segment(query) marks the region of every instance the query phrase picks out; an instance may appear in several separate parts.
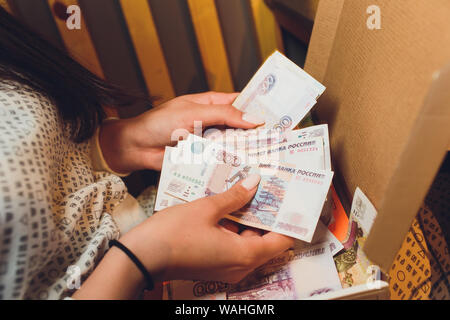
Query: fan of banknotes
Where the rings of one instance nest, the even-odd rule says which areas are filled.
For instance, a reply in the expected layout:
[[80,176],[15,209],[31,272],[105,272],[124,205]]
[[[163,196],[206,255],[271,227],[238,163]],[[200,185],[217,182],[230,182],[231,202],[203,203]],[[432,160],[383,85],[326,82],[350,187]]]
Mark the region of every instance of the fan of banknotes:
[[[324,268],[319,284],[314,283],[304,291],[293,289],[283,298],[300,298],[300,292],[307,294],[340,288],[340,283],[332,256],[342,249],[342,245],[319,219],[323,210],[332,179],[328,125],[320,125],[294,130],[296,126],[309,112],[326,88],[279,52],[275,52],[265,62],[234,102],[232,106],[246,113],[254,114],[265,119],[265,125],[253,130],[219,129],[209,129],[200,136],[191,134],[175,147],[166,147],[155,207],[156,212],[171,206],[224,192],[253,173],[257,173],[262,177],[256,193],[248,205],[236,212],[230,214],[226,217],[241,224],[286,235],[298,239],[294,248],[264,270],[280,279],[286,276],[287,285],[294,286],[292,274],[304,271],[309,268]],[[257,282],[250,277],[244,286],[249,290],[234,289],[234,293],[228,290],[228,298],[256,299],[261,298],[261,291],[252,292],[253,288],[258,288]],[[269,293],[262,298],[275,298]],[[312,279],[304,279],[303,286]]]
[[158,211],[179,203],[188,202],[225,191],[252,173],[260,174],[261,180],[257,193],[249,205],[237,212],[230,214],[228,218],[242,224],[287,235],[308,242],[312,240],[332,178],[329,142],[327,125],[315,126],[300,130],[292,130],[311,109],[326,88],[279,52],[275,52],[263,65],[232,105],[245,113],[254,113],[266,120],[264,126],[253,130],[227,130],[209,129],[203,137],[192,135],[178,143],[177,147],[166,147],[155,210]]

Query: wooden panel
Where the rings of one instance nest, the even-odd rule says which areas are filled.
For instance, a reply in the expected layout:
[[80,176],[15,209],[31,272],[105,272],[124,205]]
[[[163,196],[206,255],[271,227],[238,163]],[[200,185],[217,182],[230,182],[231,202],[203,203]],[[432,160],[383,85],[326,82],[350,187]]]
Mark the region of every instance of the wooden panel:
[[104,76],[97,54],[82,14],[81,21],[81,30],[69,30],[66,25],[67,14],[65,8],[71,5],[79,5],[77,0],[48,0],[49,5],[55,21],[65,45],[76,60],[95,74],[103,78]]
[[306,18],[300,13],[280,2],[275,0],[264,0],[269,7],[273,13],[278,23],[283,30],[289,32],[306,45],[308,45],[310,40],[313,27],[313,21]]
[[[235,0],[215,0],[215,2],[223,36],[235,90],[239,91],[243,90],[251,78],[258,69],[261,63],[260,54],[255,32],[251,9],[247,1]],[[231,18],[233,23],[229,22]]]
[[262,59],[265,60],[268,56],[272,54],[274,50],[284,51],[280,29],[272,13],[263,0],[249,0],[253,15],[257,37],[259,45],[259,49],[261,54]]
[[[147,90],[133,46],[126,24],[119,1],[103,0],[78,0],[91,38],[96,50],[102,69],[105,80],[118,86],[127,92],[146,95]],[[139,101],[133,105],[118,109],[120,117],[125,118],[133,117],[147,110],[150,106],[144,101]]]
[[319,0],[304,0],[300,1],[296,0],[271,0],[285,7],[298,13],[304,17],[311,21],[315,21],[315,16],[317,12],[319,3]]
[[[64,45],[48,4],[47,0],[32,1],[26,0],[8,0],[9,5],[17,18],[44,38],[55,46],[60,48],[64,48]],[[37,29],[36,26],[40,26]]]
[[[73,58],[86,68],[101,78],[104,78],[104,74],[96,51],[85,21],[82,13],[81,15],[81,29],[79,30],[75,29],[71,30],[67,28],[66,21],[67,17],[66,8],[71,5],[79,5],[78,0],[48,0],[49,6],[65,46]],[[108,106],[104,106],[107,116],[112,117],[117,117],[118,113],[115,108]]]
[[234,91],[231,75],[223,38],[221,31],[216,8],[214,0],[188,0],[189,7],[203,63],[205,70],[208,83],[211,90],[216,91],[230,92]]
[[203,92],[209,89],[205,73],[203,69],[202,61],[200,52],[198,48],[195,32],[192,22],[187,1],[171,0],[149,0],[152,14],[165,56],[176,95],[181,95],[190,93]]
[[147,0],[120,0],[122,8],[135,49],[147,87],[151,95],[157,98],[155,105],[169,100],[175,96],[174,89],[170,77],[169,72],[153,19],[152,13]]

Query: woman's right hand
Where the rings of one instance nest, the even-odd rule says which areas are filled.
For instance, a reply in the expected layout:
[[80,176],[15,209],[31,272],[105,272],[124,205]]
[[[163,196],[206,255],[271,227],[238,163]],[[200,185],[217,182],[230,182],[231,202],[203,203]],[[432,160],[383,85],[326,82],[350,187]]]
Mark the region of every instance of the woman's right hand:
[[[259,175],[251,175],[226,192],[189,203],[168,208],[156,214],[124,235],[120,241],[134,253],[149,271],[155,282],[180,279],[191,280],[210,280],[236,283],[257,267],[280,254],[293,245],[293,239],[282,235],[271,232],[262,235],[256,231],[248,229],[239,234],[219,224],[225,215],[241,208],[251,200],[255,193],[260,180]],[[116,247],[112,247],[94,271],[72,297],[76,299],[135,299],[145,286],[143,275],[125,253]]]
[[143,262],[156,281],[179,279],[212,280],[234,283],[240,280],[257,267],[280,254],[293,245],[293,239],[276,233],[271,232],[261,235],[256,232],[239,234],[222,227],[219,222],[226,214],[231,213],[241,208],[251,200],[255,193],[260,180],[259,175],[252,175],[234,186],[226,192],[189,203],[168,208],[156,214],[124,236],[120,241],[125,245]]

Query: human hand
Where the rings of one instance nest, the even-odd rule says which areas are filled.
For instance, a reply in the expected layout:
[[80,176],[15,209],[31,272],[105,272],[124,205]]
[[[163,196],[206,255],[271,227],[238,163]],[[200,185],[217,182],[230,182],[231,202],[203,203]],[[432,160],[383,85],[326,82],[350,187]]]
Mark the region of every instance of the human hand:
[[224,125],[230,127],[246,129],[253,128],[264,123],[264,119],[257,119],[234,108],[231,104],[239,93],[228,94],[224,93],[209,92],[205,93],[181,96],[171,100],[135,118],[107,122],[102,125],[99,138],[103,155],[110,168],[119,173],[126,173],[143,169],[161,170],[165,146],[176,144],[173,138],[178,139],[177,133],[192,133],[194,129],[194,121],[201,121],[203,129],[210,126]]
[[249,202],[256,192],[260,178],[257,174],[250,177],[232,187],[229,191],[189,203],[172,207],[159,212],[125,235],[121,240],[129,249],[135,253],[148,269],[156,281],[179,279],[213,280],[234,283],[240,280],[253,270],[260,265],[282,253],[293,245],[293,239],[276,233],[270,232],[263,235],[250,229],[244,231],[240,234],[230,231],[232,225],[225,227],[218,223],[227,213],[231,213],[239,209]]

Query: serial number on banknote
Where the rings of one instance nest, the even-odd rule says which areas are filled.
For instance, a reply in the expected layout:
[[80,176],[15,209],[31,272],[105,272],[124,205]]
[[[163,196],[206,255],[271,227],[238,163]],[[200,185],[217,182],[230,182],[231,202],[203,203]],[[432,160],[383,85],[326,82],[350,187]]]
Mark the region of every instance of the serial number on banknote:
[[191,183],[193,183],[199,186],[204,187],[205,185],[205,181],[199,179],[194,177],[183,174],[176,172],[174,172],[173,175],[174,177],[187,181]]

